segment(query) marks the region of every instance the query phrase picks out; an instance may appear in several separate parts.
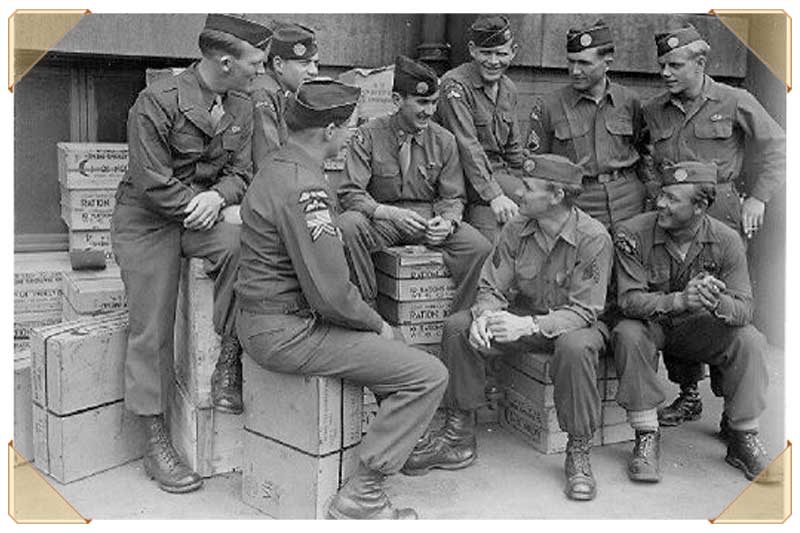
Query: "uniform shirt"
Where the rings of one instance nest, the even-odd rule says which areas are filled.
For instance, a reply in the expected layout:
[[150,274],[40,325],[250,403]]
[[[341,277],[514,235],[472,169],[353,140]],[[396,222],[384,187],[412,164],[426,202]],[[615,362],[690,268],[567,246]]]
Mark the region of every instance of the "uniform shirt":
[[528,149],[536,153],[550,153],[563,156],[583,166],[585,175],[592,176],[624,169],[636,165],[640,158],[640,149],[643,145],[644,122],[639,99],[636,93],[618,84],[607,81],[606,90],[598,103],[586,94],[567,86],[537,100],[531,112],[531,131],[527,140]]
[[484,201],[489,201],[502,194],[501,186],[492,178],[493,171],[506,165],[512,168],[521,168],[523,143],[516,115],[517,91],[513,82],[505,74],[500,78],[496,99],[492,100],[486,92],[478,69],[472,61],[445,73],[442,77],[439,103],[437,109],[437,120],[454,134],[459,150],[460,158],[466,180]]
[[672,97],[668,91],[654,97],[644,105],[644,113],[656,164],[690,161],[713,162],[718,166],[718,183],[737,180],[742,167],[745,139],[755,144],[753,152],[759,159],[750,194],[767,203],[783,182],[785,171],[785,133],[749,92],[716,82],[706,74],[703,81],[702,91],[696,103],[689,109],[684,109],[683,104]]
[[680,294],[695,275],[705,272],[714,276],[725,283],[726,289],[720,297],[719,306],[713,314],[730,326],[743,326],[750,322],[752,314],[752,297],[744,246],[738,233],[723,223],[709,216],[704,216],[684,259],[680,255],[666,231],[657,225],[657,212],[641,214],[620,224],[614,236],[618,293],[618,304],[625,316],[643,320],[656,320],[673,317],[684,313],[676,311]]
[[370,218],[379,204],[389,204],[406,201],[432,203],[434,213],[454,222],[460,222],[465,198],[464,180],[454,136],[437,123],[431,122],[428,127],[412,137],[410,171],[406,177],[402,176],[399,158],[400,147],[409,134],[400,129],[397,114],[374,119],[361,126],[354,136],[347,154],[344,170],[344,180],[338,192],[341,205],[345,210],[358,210]]
[[229,206],[240,202],[252,177],[251,150],[252,120],[252,101],[243,93],[231,91],[223,100],[224,114],[215,129],[210,114],[216,96],[200,79],[195,64],[176,76],[171,76],[158,80],[141,92],[129,112],[127,128],[129,155],[129,168],[118,188],[117,201],[122,204],[140,205],[169,219],[182,222],[186,215],[184,209],[195,195],[206,190],[217,190]]
[[285,89],[271,69],[267,69],[266,74],[257,76],[253,83],[253,89],[251,93],[254,108],[253,129],[253,160],[255,173],[259,170],[259,163],[268,155],[284,145],[288,137],[288,131],[285,120],[285,114],[288,98],[291,92]]
[[550,251],[536,220],[518,216],[507,223],[500,235],[491,260],[485,261],[481,274],[476,302],[471,311],[476,319],[484,311],[510,308],[523,314],[537,315],[541,334],[549,338],[594,324],[605,306],[606,293],[612,264],[613,248],[611,239],[603,225],[574,206]]
[[320,163],[312,159],[300,146],[289,141],[285,147],[266,159],[242,204],[241,256],[236,290],[241,308],[272,315],[280,304],[298,303],[298,307],[311,309],[329,322],[352,329],[380,332],[383,322],[380,316],[362,300],[358,290],[350,281],[340,233],[331,218],[332,198]]

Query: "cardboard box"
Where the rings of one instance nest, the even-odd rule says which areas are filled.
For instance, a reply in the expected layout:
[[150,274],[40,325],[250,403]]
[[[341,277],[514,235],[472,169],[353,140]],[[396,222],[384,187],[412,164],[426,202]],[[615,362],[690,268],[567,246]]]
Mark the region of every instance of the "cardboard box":
[[328,503],[342,484],[355,470],[358,461],[354,446],[344,450],[337,450],[324,455],[311,455],[245,428],[244,435],[244,466],[242,480],[242,498],[245,503],[277,519],[320,519],[325,517]]
[[443,322],[428,323],[403,325],[402,324],[399,328],[404,337],[407,344],[440,344],[443,332]]
[[167,419],[173,444],[190,467],[201,476],[208,477],[223,473],[242,470],[243,434],[244,415],[236,415],[217,411],[210,407],[202,408],[192,404],[189,395],[179,384],[175,383],[170,392],[170,400],[167,412]]
[[314,456],[321,456],[360,443],[363,402],[363,388],[339,379],[278,373],[264,369],[247,355],[243,354],[243,370],[244,376],[243,397],[245,409],[245,428],[249,430]]
[[373,261],[377,270],[397,279],[423,279],[447,277],[451,276],[449,269],[445,266],[442,253],[420,245],[390,247],[373,254]]
[[15,353],[14,366],[14,431],[13,438],[15,451],[29,462],[35,461],[33,442],[33,418],[31,374],[31,356],[29,351],[23,351]]
[[110,230],[74,230],[69,232],[69,250],[101,250],[105,253],[107,261],[115,261],[113,254],[110,234]]
[[452,299],[455,293],[455,284],[452,278],[410,279],[396,279],[380,272],[376,272],[376,276],[378,292],[395,300],[400,301],[435,300]]
[[123,143],[71,143],[63,142],[57,144],[59,181],[62,186],[69,188],[92,189],[115,189],[127,171],[128,163],[128,145]]
[[399,302],[383,295],[378,295],[377,302],[378,313],[388,322],[393,325],[405,325],[438,322],[442,322],[450,313],[452,305],[452,300],[448,299],[406,302]]
[[91,314],[104,313],[122,310],[126,305],[125,290],[118,267],[95,272],[91,271],[81,272],[68,272],[64,274],[62,285],[64,299],[78,314]]
[[34,403],[33,408],[33,437],[35,464],[37,468],[62,483],[68,483],[142,457],[145,446],[145,434],[141,419],[125,409],[123,400],[64,416],[59,416]]

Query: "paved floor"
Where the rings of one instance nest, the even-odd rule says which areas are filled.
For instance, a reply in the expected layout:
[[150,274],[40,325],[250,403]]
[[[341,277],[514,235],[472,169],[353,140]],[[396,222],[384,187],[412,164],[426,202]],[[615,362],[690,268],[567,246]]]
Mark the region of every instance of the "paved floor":
[[[530,448],[520,439],[495,426],[482,426],[479,436],[479,459],[472,467],[458,472],[435,471],[426,476],[414,478],[395,476],[389,479],[388,492],[397,505],[414,506],[423,518],[537,519],[541,518],[686,519],[704,520],[716,517],[748,484],[744,476],[724,462],[725,447],[714,435],[720,417],[722,401],[712,396],[707,381],[700,385],[705,408],[702,420],[663,430],[662,449],[663,482],[652,485],[633,484],[627,478],[624,469],[632,444],[625,443],[596,448],[592,451],[592,465],[598,481],[598,497],[592,502],[571,502],[563,496],[563,454],[544,456]],[[85,517],[96,519],[184,519],[259,519],[268,517],[241,502],[241,474],[235,473],[206,480],[203,490],[187,495],[171,495],[160,491],[143,475],[141,461],[136,461],[67,485],[51,482]],[[776,456],[785,446],[783,403],[783,352],[773,351],[769,358],[770,376],[769,407],[762,420],[762,434],[769,452]],[[664,387],[671,399],[676,390],[665,382]]]

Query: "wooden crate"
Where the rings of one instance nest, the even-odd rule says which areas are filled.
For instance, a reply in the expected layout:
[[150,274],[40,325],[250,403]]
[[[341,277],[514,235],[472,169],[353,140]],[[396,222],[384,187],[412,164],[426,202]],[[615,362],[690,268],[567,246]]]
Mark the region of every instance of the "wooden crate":
[[[517,352],[504,355],[504,360],[506,364],[524,373],[540,382],[548,384],[552,383],[549,374],[551,361],[553,356],[552,353],[534,352]],[[617,379],[613,357],[608,356],[599,358],[599,365],[597,371],[598,380],[606,380]]]
[[16,313],[14,319],[14,339],[29,339],[34,329],[48,326],[60,323],[62,319],[62,314],[61,309],[56,308],[51,310],[38,312],[26,313]]
[[114,267],[100,271],[72,272],[65,273],[62,282],[62,289],[64,301],[72,307],[78,314],[92,314],[112,312],[124,309],[126,305],[126,298],[124,285],[120,276],[119,268]]
[[393,278],[381,272],[376,272],[377,288],[379,293],[398,301],[438,300],[447,299],[452,299],[455,293],[455,284],[452,278],[401,279]]
[[211,392],[211,377],[220,353],[220,336],[214,331],[213,320],[213,282],[205,273],[203,259],[186,259],[182,263],[175,322],[174,345],[174,371],[176,379],[188,394],[193,405],[200,407],[212,407]]
[[57,144],[58,156],[58,174],[60,184],[67,188],[94,189],[115,189],[127,170],[128,164],[128,145],[123,143],[72,143],[62,142]]
[[[28,324],[37,321],[31,314],[53,312],[60,308],[61,296],[61,286],[63,273],[71,269],[68,254],[63,252],[47,252],[45,253],[18,253],[14,255],[14,286],[15,322],[26,323],[26,328],[35,327]],[[23,330],[21,325],[18,329]]]
[[106,230],[110,229],[113,209],[79,208],[72,208],[62,202],[61,207],[61,218],[70,230]]
[[29,462],[35,461],[33,442],[33,415],[31,373],[31,359],[30,350],[15,353],[14,366],[14,419],[13,423],[14,429],[13,439],[16,452],[23,456]]
[[406,325],[436,322],[442,322],[450,313],[452,305],[452,299],[399,302],[383,295],[378,295],[377,302],[377,308],[380,315],[388,322],[393,325]]
[[438,345],[441,340],[443,332],[443,322],[435,322],[433,323],[410,324],[398,326],[404,338],[406,343],[411,344],[430,345]]
[[444,264],[442,253],[420,245],[391,247],[375,253],[372,258],[377,270],[395,279],[421,279],[450,277],[450,272]]
[[107,261],[110,261],[115,264],[110,235],[110,229],[106,230],[73,230],[69,232],[69,250],[100,250],[104,252]]
[[218,474],[242,470],[243,434],[244,416],[216,411],[211,407],[202,408],[193,404],[188,394],[179,384],[175,383],[170,392],[170,398],[166,416],[173,444],[191,468],[203,477],[210,477]]

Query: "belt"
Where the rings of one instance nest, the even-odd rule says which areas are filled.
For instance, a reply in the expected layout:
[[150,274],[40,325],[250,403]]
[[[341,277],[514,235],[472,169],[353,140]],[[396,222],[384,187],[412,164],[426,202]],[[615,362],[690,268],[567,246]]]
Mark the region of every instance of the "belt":
[[595,176],[583,176],[583,184],[588,184],[597,183],[604,184],[629,177],[633,173],[633,169],[629,168],[620,170],[618,169],[608,173],[601,173]]
[[297,294],[296,297],[283,300],[270,300],[266,299],[258,300],[251,300],[240,297],[238,303],[240,309],[254,313],[271,314],[293,314],[302,310],[311,308],[302,294]]

